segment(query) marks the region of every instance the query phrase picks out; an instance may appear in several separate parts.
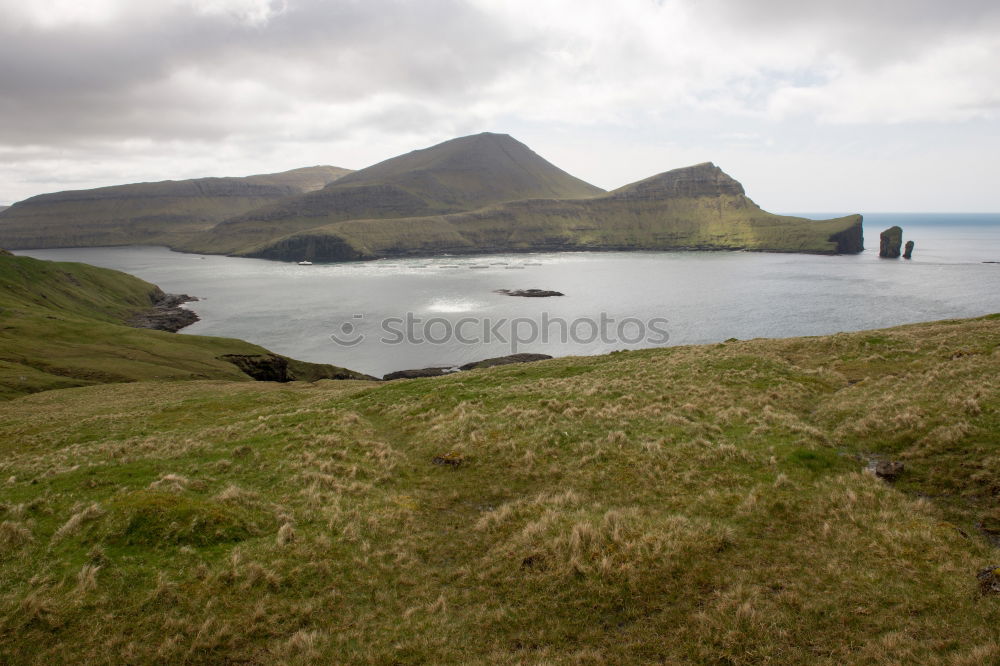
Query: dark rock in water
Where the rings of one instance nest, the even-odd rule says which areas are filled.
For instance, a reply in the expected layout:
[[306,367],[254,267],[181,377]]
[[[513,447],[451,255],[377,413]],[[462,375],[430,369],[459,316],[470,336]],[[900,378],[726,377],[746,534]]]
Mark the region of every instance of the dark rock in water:
[[432,367],[420,369],[403,370],[390,373],[383,376],[383,380],[390,381],[400,379],[410,379],[441,376],[447,374],[451,374],[453,371],[450,365],[445,367]]
[[912,254],[914,247],[914,241],[911,240],[906,242],[904,251],[903,256],[904,259],[912,259]]
[[1000,566],[990,566],[978,572],[977,577],[981,594],[986,595],[1000,595]]
[[896,258],[900,257],[902,244],[902,229],[898,226],[893,226],[882,232],[880,236],[880,251],[879,256],[883,258]]
[[874,473],[880,478],[890,481],[895,481],[902,473],[904,469],[904,464],[896,461],[878,461],[874,467]]
[[564,296],[563,293],[556,291],[539,289],[531,288],[533,289],[519,290],[498,289],[493,292],[511,296],[524,297],[545,297]]
[[378,380],[374,377],[336,366],[311,363],[288,358],[277,354],[227,354],[218,358],[234,364],[243,372],[257,381],[267,381],[283,383],[293,381],[316,381],[321,379],[340,380]]
[[196,297],[182,294],[167,294],[158,289],[150,293],[151,309],[133,315],[127,322],[132,327],[174,332],[192,324],[199,320],[198,315],[192,311],[181,307],[183,303],[200,300]]
[[520,353],[502,357],[498,357],[470,363],[460,366],[460,370],[465,371],[474,369],[494,367],[510,364],[525,363],[551,359],[552,356],[544,354]]

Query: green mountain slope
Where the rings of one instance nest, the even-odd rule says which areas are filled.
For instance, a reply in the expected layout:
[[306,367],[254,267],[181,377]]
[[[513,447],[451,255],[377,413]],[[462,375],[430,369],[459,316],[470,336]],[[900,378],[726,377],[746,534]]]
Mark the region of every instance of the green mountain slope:
[[139,244],[173,244],[190,234],[207,229],[225,219],[282,198],[318,189],[350,172],[337,167],[317,166],[280,173],[234,178],[207,178],[134,184],[40,195],[17,203],[0,214],[0,246],[14,249]]
[[483,133],[459,138],[400,156],[352,173],[317,191],[286,199],[229,220],[179,246],[183,249],[196,252],[239,253],[246,247],[258,245],[295,232],[339,221],[374,218],[388,219],[457,212],[509,201],[541,197],[561,199],[594,196],[604,191],[572,176],[551,164],[508,135]]
[[153,285],[123,273],[82,264],[41,261],[0,252],[0,399],[38,391],[111,382],[130,382],[155,379],[204,379],[251,380],[242,370],[258,375],[262,366],[278,364],[284,368],[285,378],[309,378],[353,376],[348,370],[284,359],[256,345],[233,339],[178,334],[132,328],[122,323],[133,314],[150,309],[159,290]]
[[818,221],[766,213],[745,195],[742,185],[710,162],[661,174],[599,196],[574,200],[537,199],[511,202],[463,213],[390,220],[354,220],[325,225],[240,249],[235,254],[283,260],[309,259],[324,261],[341,261],[396,256],[523,251],[600,250],[740,249],[764,251],[825,253],[855,253],[863,250],[861,215]]
[[[1000,564],[984,533],[1000,534],[998,443],[1000,424],[1000,316],[822,337],[738,342],[553,360],[404,382],[304,384],[157,382],[47,392],[0,404],[0,657],[2,663],[725,664],[992,664],[1000,662],[1000,596],[982,594],[977,573]],[[891,485],[862,470],[871,458],[903,460],[906,469]]]

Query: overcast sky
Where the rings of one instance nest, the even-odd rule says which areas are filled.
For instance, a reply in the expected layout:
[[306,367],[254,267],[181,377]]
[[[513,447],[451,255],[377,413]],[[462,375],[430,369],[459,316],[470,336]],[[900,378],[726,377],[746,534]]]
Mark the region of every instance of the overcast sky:
[[140,181],[273,172],[317,163],[356,168],[449,138],[484,131],[509,133],[561,168],[608,190],[668,169],[710,160],[741,181],[758,204],[775,212],[1000,211],[1000,2],[984,0],[522,0],[0,0],[0,205],[45,192]]

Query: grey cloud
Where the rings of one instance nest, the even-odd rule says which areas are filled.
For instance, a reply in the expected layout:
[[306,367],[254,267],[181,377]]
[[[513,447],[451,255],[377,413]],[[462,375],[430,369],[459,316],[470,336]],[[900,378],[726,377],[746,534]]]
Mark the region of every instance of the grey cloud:
[[1000,5],[993,0],[863,0],[814,1],[787,0],[701,0],[697,7],[722,23],[779,41],[791,33],[811,35],[814,41],[829,52],[874,65],[907,58],[935,43],[970,35],[993,36],[1000,28]]
[[[0,88],[0,143],[19,145],[56,140],[70,141],[79,136],[113,138],[175,136],[185,138],[221,137],[254,123],[253,109],[240,109],[241,101],[232,97],[231,86],[245,82],[273,92],[274,98],[263,103],[274,111],[293,110],[298,102],[344,103],[384,94],[430,96],[458,99],[473,93],[532,52],[529,45],[510,28],[472,6],[455,0],[336,2],[300,0],[262,27],[216,15],[206,16],[177,8],[163,16],[134,16],[132,21],[89,27],[74,26],[61,29],[17,29],[0,15]],[[187,71],[219,86],[191,90],[175,79]]]

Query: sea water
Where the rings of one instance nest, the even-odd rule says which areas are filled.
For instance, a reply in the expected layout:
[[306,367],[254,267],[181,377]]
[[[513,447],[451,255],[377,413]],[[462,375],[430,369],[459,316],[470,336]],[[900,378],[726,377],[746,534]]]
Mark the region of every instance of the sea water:
[[[817,335],[1000,312],[1000,264],[983,263],[1000,260],[1000,215],[866,214],[866,251],[858,255],[831,256],[745,252],[597,252],[458,256],[302,266],[292,263],[172,252],[162,247],[79,248],[19,251],[23,255],[62,261],[78,261],[128,272],[171,292],[195,295],[201,300],[189,305],[202,319],[182,333],[242,338],[297,359],[338,365],[375,375],[401,369],[448,366],[519,352],[543,353],[555,356],[602,354],[614,350],[768,337]],[[878,258],[878,232],[896,223],[916,246],[912,260]],[[565,296],[545,298],[512,297],[495,290],[554,289]]]

